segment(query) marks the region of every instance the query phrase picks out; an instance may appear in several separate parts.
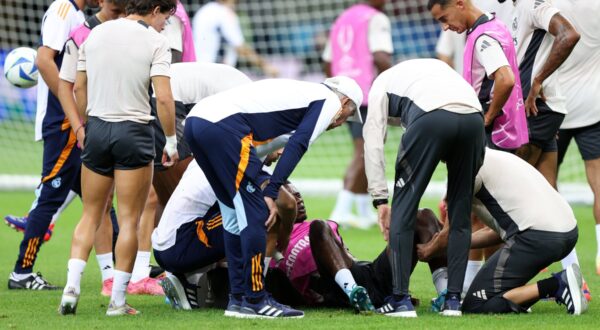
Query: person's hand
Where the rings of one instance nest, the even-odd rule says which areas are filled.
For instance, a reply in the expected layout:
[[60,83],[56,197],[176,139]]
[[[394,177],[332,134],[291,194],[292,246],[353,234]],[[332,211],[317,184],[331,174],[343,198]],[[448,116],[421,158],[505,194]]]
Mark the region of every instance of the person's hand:
[[85,132],[85,128],[83,126],[76,131],[77,145],[82,151],[84,148]]
[[416,246],[417,250],[417,254],[419,261],[427,262],[440,250],[438,238],[439,238],[439,233],[435,233],[432,238],[428,243],[422,244],[417,244]]
[[389,241],[389,229],[391,214],[391,210],[389,205],[385,204],[380,204],[377,209],[378,217],[378,221],[381,232],[383,234],[385,242]]
[[178,153],[177,150],[174,154],[170,155],[167,152],[167,150],[163,150],[162,163],[163,166],[166,167],[170,167],[177,163],[179,159]]
[[528,118],[530,115],[537,116],[538,112],[538,109],[536,105],[536,100],[539,94],[539,96],[542,101],[546,101],[546,99],[542,89],[542,83],[535,79],[532,82],[531,87],[529,93],[525,102],[525,108]]
[[276,204],[274,200],[270,197],[265,196],[264,199],[267,205],[269,211],[269,215],[265,224],[267,228],[267,231],[271,229],[275,224],[277,220],[277,217],[278,213]]
[[489,110],[484,116],[484,126],[486,127],[490,126],[493,122],[495,118],[494,118],[491,116]]

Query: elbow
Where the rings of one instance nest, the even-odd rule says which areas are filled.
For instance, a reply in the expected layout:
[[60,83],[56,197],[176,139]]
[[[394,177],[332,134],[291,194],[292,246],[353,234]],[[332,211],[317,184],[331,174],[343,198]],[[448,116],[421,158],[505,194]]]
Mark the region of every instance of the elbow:
[[581,37],[581,36],[576,30],[572,29],[566,31],[560,39],[561,43],[564,47],[570,51],[576,46],[579,41]]
[[167,107],[171,105],[174,105],[174,100],[171,94],[169,93],[168,95],[164,94],[157,94],[156,97],[156,103],[164,107]]

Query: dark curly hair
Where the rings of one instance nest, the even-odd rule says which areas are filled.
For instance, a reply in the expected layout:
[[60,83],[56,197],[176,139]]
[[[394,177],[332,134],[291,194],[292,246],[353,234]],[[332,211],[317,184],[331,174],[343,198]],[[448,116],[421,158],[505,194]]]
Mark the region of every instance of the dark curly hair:
[[126,10],[127,15],[134,14],[144,16],[149,14],[155,9],[153,8],[159,7],[161,13],[165,13],[169,12],[173,14],[176,8],[177,4],[177,0],[128,0]]

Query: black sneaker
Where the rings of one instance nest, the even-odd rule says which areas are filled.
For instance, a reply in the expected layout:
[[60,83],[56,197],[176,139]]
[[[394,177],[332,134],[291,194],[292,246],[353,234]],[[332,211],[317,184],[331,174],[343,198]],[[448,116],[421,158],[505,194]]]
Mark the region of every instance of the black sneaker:
[[377,313],[382,314],[386,316],[397,317],[413,318],[417,317],[417,314],[411,299],[410,295],[405,295],[401,300],[397,300],[392,296],[388,296],[385,300],[384,305],[376,310]]
[[206,302],[208,287],[205,273],[202,273],[199,282],[197,285],[188,282],[185,278],[186,277],[173,274],[169,274],[161,280],[161,285],[168,300],[174,309],[181,309],[185,310],[198,309],[206,305]]
[[440,314],[444,316],[462,316],[461,306],[460,295],[447,293],[445,299],[442,310]]
[[40,272],[33,274],[22,280],[18,280],[14,277],[12,272],[8,282],[8,289],[11,290],[23,289],[26,290],[59,290],[63,288],[61,287],[52,285],[43,278]]

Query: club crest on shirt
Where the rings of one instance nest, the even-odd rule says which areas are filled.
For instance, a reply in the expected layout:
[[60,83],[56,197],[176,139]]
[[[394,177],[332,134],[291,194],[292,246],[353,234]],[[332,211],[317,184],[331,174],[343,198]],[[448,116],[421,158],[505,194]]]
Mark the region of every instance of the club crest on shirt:
[[247,192],[249,193],[253,193],[257,190],[256,189],[249,181],[246,187]]
[[58,177],[53,180],[52,179],[51,186],[56,189],[60,187],[61,185],[61,177]]

